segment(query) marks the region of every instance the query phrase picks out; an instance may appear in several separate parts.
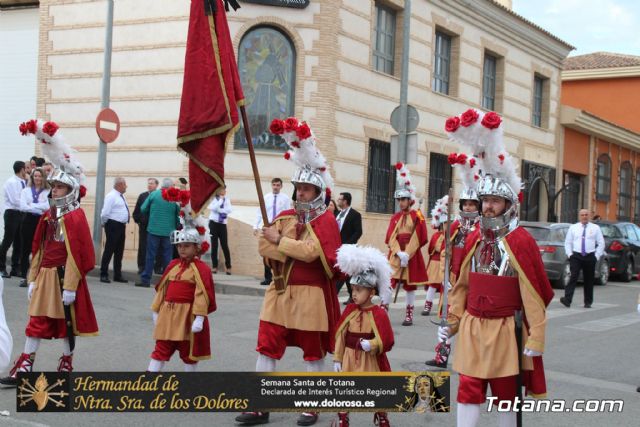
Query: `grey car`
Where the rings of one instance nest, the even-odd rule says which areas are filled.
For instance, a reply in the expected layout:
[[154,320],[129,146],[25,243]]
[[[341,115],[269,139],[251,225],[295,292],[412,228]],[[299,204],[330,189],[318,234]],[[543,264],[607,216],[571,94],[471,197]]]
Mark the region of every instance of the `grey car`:
[[[564,246],[566,235],[571,224],[565,223],[531,222],[521,220],[520,225],[524,227],[534,238],[538,244],[548,278],[554,288],[563,289],[569,284],[570,275],[570,268],[568,258]],[[609,268],[610,264],[608,255],[606,254],[598,260],[596,267],[594,284],[599,285],[606,285],[609,279]],[[582,271],[579,278],[579,282],[583,282]]]

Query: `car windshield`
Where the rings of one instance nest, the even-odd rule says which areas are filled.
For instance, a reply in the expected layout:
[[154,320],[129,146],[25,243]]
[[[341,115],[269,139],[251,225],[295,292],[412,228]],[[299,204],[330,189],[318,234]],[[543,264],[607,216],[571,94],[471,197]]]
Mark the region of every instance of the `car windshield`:
[[613,238],[620,237],[620,233],[615,226],[608,224],[598,224],[600,227],[604,237],[607,238],[605,237]]
[[532,236],[536,241],[548,241],[551,234],[551,230],[547,228],[526,226],[522,227],[525,228]]

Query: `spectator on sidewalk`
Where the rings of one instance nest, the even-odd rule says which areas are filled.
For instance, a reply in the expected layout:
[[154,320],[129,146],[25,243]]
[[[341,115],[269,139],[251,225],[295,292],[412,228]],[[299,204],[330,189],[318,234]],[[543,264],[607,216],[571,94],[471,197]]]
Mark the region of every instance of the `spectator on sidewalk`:
[[[141,274],[144,270],[146,258],[147,234],[148,216],[142,213],[141,208],[143,204],[151,193],[156,190],[159,184],[158,180],[155,178],[148,178],[147,183],[147,190],[139,195],[133,212],[132,216],[136,224],[138,224],[138,232],[139,238],[137,258],[138,274]],[[157,273],[162,273],[161,266],[162,264],[160,256],[156,256],[154,271]]]
[[209,206],[210,213],[209,220],[209,224],[211,240],[211,252],[212,270],[215,275],[218,271],[218,240],[220,241],[220,245],[224,254],[225,262],[225,270],[227,275],[231,275],[231,260],[227,236],[227,224],[228,216],[233,210],[230,198],[226,196],[226,187],[222,187],[218,189],[216,196],[212,200]]
[[100,280],[103,283],[110,283],[108,272],[109,265],[113,256],[114,282],[127,283],[122,274],[122,261],[126,237],[126,226],[130,219],[130,212],[124,194],[126,192],[127,186],[125,179],[121,177],[115,177],[113,188],[105,198],[103,208],[101,212],[101,221],[105,231],[106,241],[101,263]]
[[334,199],[330,199],[327,209],[337,217],[340,212],[340,211],[337,206],[336,202]]
[[589,221],[590,212],[586,209],[582,209],[579,213],[579,222],[573,225],[568,229],[565,240],[565,252],[569,258],[570,269],[571,273],[569,282],[565,289],[565,296],[560,298],[560,302],[567,307],[571,305],[576,284],[581,270],[583,271],[584,285],[584,308],[591,308],[593,301],[593,292],[595,269],[598,260],[604,255],[605,249],[605,243],[602,232],[599,226]]
[[[341,242],[343,245],[348,244],[356,244],[362,235],[362,222],[361,215],[358,211],[351,207],[352,197],[351,193],[347,192],[341,192],[337,201],[340,212],[336,217],[340,231]],[[345,305],[353,302],[352,297],[352,288],[348,278],[344,281],[340,280],[336,282],[337,293],[339,293],[345,282],[348,290],[348,299],[343,302]]]
[[[21,237],[21,254],[20,265],[22,276],[26,277],[30,264],[29,260],[32,249],[32,243],[36,228],[42,214],[50,208],[48,197],[49,193],[49,186],[42,168],[36,167],[32,172],[29,180],[29,184],[21,191],[20,200],[20,209],[23,213],[20,231]],[[19,287],[27,287],[27,282],[25,278],[21,280]]]
[[169,237],[173,231],[177,228],[179,212],[180,208],[178,204],[164,200],[162,196],[162,190],[166,190],[174,186],[172,178],[165,178],[162,182],[162,189],[153,191],[144,202],[141,208],[141,212],[149,217],[147,228],[147,247],[144,272],[143,270],[140,279],[135,285],[141,287],[150,287],[151,278],[157,253],[160,253],[162,258],[162,270],[164,271],[171,260],[172,250]]
[[[272,192],[264,196],[264,201],[267,213],[267,221],[270,225],[275,218],[283,211],[291,208],[292,202],[288,195],[281,193],[282,187],[282,180],[277,177],[272,179],[271,184]],[[264,222],[259,208],[258,207],[257,218],[254,227],[254,236],[257,236],[262,227],[267,226]],[[264,279],[260,284],[267,287],[272,281],[272,272],[269,266],[265,264],[264,269]]]
[[53,172],[54,168],[53,164],[50,162],[45,162],[42,167],[45,174],[45,178],[48,178],[51,174]]
[[[22,218],[22,213],[20,210],[20,198],[21,192],[26,186],[26,171],[25,162],[21,161],[15,161],[13,165],[14,175],[7,180],[4,185],[4,236],[0,248],[0,275],[4,278],[8,278],[13,275],[21,276],[21,271],[19,266],[21,251],[20,226]],[[11,259],[11,272],[7,272],[6,265],[6,255],[10,247],[13,247]]]

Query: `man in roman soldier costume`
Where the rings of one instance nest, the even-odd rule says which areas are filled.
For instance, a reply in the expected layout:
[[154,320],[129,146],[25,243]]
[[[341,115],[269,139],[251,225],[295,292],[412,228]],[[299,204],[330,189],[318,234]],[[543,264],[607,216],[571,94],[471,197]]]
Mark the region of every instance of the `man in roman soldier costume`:
[[427,243],[428,237],[424,218],[420,210],[411,209],[415,202],[415,188],[411,182],[410,172],[404,164],[398,163],[396,167],[397,189],[394,196],[401,210],[392,216],[386,235],[385,242],[389,249],[388,256],[389,262],[392,269],[392,285],[394,289],[401,284],[406,293],[406,308],[403,326],[409,326],[413,324],[413,315],[415,300],[415,293],[417,286],[427,284],[427,277],[424,259],[420,249]]
[[[460,375],[457,399],[458,405],[457,424],[462,427],[476,425],[485,402],[488,384],[498,401],[515,401],[521,380],[528,394],[538,398],[547,394],[541,355],[544,350],[546,319],[546,308],[553,296],[535,240],[518,223],[519,194],[521,183],[511,157],[506,150],[502,138],[501,118],[495,113],[484,114],[472,109],[459,116],[449,119],[447,124],[450,138],[472,146],[473,154],[484,163],[478,170],[477,193],[480,199],[480,239],[472,243],[461,265],[458,279],[450,295],[449,326],[440,326],[438,332],[440,339],[444,341],[457,332],[459,336],[453,367]],[[516,426],[516,412],[500,412],[499,426]],[[516,336],[518,329],[522,335]]]
[[[458,169],[464,186],[459,198],[459,217],[450,225],[450,238],[452,250],[450,262],[450,278],[449,283],[453,286],[456,282],[462,262],[465,256],[467,246],[480,237],[476,225],[479,219],[479,199],[475,190],[474,172],[473,172],[476,161],[465,154],[451,153],[449,157],[449,162],[454,168]],[[428,365],[442,368],[446,368],[451,348],[451,342],[448,338],[446,342],[438,342],[435,348],[435,358],[424,362]],[[440,299],[439,313],[442,313],[442,299]],[[444,261],[441,265],[444,275]],[[444,252],[444,241],[441,251]]]
[[[345,309],[340,320],[336,334],[336,344],[334,358],[334,372],[389,372],[391,369],[386,353],[390,351],[394,343],[393,331],[386,311],[380,306],[380,302],[388,299],[391,292],[390,283],[391,270],[385,255],[375,248],[347,244],[340,248],[337,255],[337,266],[341,271],[349,276],[352,287],[352,302]],[[375,412],[374,417],[374,424],[383,427],[390,427],[386,412]],[[349,427],[348,412],[339,412],[336,427]]]
[[76,336],[90,336],[98,334],[98,328],[86,280],[87,273],[93,269],[95,262],[93,246],[89,228],[84,212],[80,207],[80,200],[86,190],[80,183],[84,176],[82,167],[73,156],[72,150],[64,143],[55,123],[31,120],[20,125],[22,135],[33,134],[42,144],[43,152],[57,168],[47,179],[51,187],[50,199],[51,209],[43,214],[37,226],[32,246],[32,261],[28,276],[29,320],[25,331],[26,337],[24,351],[15,362],[8,377],[0,379],[0,384],[7,386],[16,386],[17,372],[31,372],[37,350],[42,339],[63,339],[63,353],[59,360],[58,372],[72,372],[72,357]]
[[[296,162],[297,168],[292,179],[296,193],[295,208],[280,213],[272,224],[263,228],[259,243],[260,254],[267,259],[274,272],[273,281],[267,289],[261,311],[258,333],[256,372],[271,372],[276,370],[276,361],[281,359],[287,346],[301,347],[307,372],[318,372],[324,370],[324,358],[327,352],[334,353],[336,327],[340,316],[339,304],[335,290],[336,268],[336,254],[341,242],[338,226],[333,213],[326,210],[325,195],[332,182],[325,159],[316,147],[315,139],[308,125],[292,117],[284,121],[275,119],[269,127],[272,133],[281,135],[291,148],[284,156]],[[260,424],[268,422],[270,414],[259,412],[246,412],[237,417],[236,421],[246,424]],[[298,425],[314,425],[318,418],[318,412],[303,412],[297,421]]]
[[435,205],[431,212],[431,227],[436,230],[429,240],[428,249],[429,259],[427,265],[427,272],[428,282],[425,286],[426,296],[424,307],[421,315],[426,316],[430,315],[432,309],[434,297],[436,293],[441,291],[443,279],[444,269],[441,261],[441,257],[444,253],[445,244],[444,243],[445,233],[443,233],[443,229],[446,219],[448,208],[448,195],[437,200]]

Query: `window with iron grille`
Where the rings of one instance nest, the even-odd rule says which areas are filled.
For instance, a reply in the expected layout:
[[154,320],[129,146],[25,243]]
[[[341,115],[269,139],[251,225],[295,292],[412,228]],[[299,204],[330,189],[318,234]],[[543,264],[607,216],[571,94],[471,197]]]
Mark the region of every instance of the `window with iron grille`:
[[448,162],[446,155],[431,152],[430,157],[429,182],[428,199],[428,204],[425,210],[428,212],[432,209],[438,199],[448,194],[449,189],[452,183],[451,177],[452,177],[451,169],[452,169]]
[[534,78],[534,95],[533,99],[532,120],[532,124],[535,126],[542,127],[542,117],[543,95],[543,91],[544,79],[537,75]]
[[396,22],[396,12],[389,8],[381,5],[376,2],[375,8],[376,16],[376,24],[374,28],[373,53],[373,66],[375,70],[393,75],[394,71],[395,40]]
[[607,154],[603,154],[598,157],[597,166],[596,195],[596,200],[601,201],[610,201],[611,175],[611,160]]
[[496,77],[497,58],[491,54],[485,53],[483,71],[483,89],[482,106],[483,108],[491,111],[495,110]]
[[631,221],[631,209],[632,187],[632,167],[629,161],[622,163],[620,170],[619,191],[618,216],[618,220],[625,221]]
[[449,94],[450,71],[451,61],[451,50],[452,40],[451,36],[439,31],[436,31],[435,36],[435,53],[433,73],[432,89],[437,92]]
[[636,172],[635,189],[635,204],[634,217],[634,221],[636,224],[640,224],[640,168],[638,168]]
[[385,142],[371,139],[369,142],[369,157],[367,187],[366,208],[367,212],[390,214],[394,212],[394,202],[395,178],[394,171],[390,163],[390,144]]

